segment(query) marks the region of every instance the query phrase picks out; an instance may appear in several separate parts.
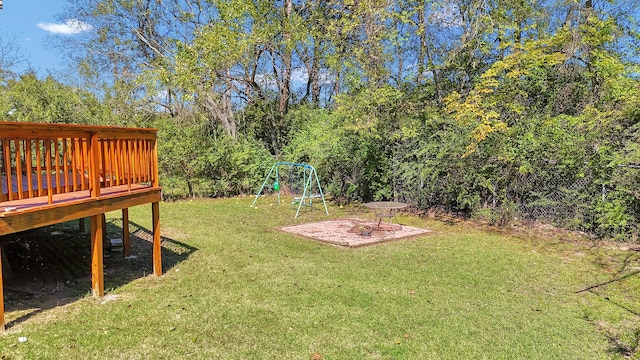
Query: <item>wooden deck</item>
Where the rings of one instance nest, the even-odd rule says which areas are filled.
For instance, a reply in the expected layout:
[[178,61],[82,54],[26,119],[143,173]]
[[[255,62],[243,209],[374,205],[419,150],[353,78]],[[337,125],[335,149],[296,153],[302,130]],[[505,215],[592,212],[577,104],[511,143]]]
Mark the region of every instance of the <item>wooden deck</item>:
[[[104,214],[109,211],[121,210],[123,216],[124,255],[129,255],[128,207],[151,203],[153,226],[153,260],[154,275],[162,275],[159,221],[159,204],[161,193],[158,178],[156,129],[125,128],[55,124],[43,124],[0,122],[0,236],[90,216],[91,228],[91,261],[92,289],[94,296],[100,297],[104,296],[103,237],[106,232]],[[4,304],[2,276],[0,263],[0,325],[4,330]]]

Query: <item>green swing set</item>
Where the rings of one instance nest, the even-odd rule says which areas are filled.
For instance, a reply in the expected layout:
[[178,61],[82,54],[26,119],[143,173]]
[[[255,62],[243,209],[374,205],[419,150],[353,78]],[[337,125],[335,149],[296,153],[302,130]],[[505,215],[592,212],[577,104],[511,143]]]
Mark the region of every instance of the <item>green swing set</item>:
[[[288,176],[283,176],[290,183],[290,192],[294,197],[292,203],[294,205],[298,205],[295,218],[299,215],[302,206],[309,207],[313,207],[313,198],[321,198],[324,206],[325,213],[328,215],[326,203],[315,168],[309,164],[286,162],[276,162],[272,166],[254,200],[251,207],[254,207],[259,197],[272,176],[275,175],[275,180],[273,183],[273,191],[277,193],[278,204],[281,205],[281,196],[280,192],[281,188],[280,177],[281,174],[280,167],[288,167],[289,171]],[[317,187],[318,194],[313,194],[314,180]],[[295,195],[300,194],[300,196]]]

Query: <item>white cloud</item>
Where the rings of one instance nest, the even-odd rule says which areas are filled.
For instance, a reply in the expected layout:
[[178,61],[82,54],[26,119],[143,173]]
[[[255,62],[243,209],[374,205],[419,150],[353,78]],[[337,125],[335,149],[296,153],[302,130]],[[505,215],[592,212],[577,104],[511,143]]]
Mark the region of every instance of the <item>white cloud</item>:
[[266,88],[277,89],[277,83],[275,78],[270,74],[256,74],[255,79],[256,83],[260,85],[261,87]]
[[457,4],[449,2],[443,6],[439,9],[436,9],[429,17],[431,22],[439,23],[441,25],[446,28],[450,28],[459,27],[465,25],[460,15],[460,10]]
[[[320,86],[333,84],[335,81],[335,75],[328,70],[324,69],[320,69],[318,75],[318,82]],[[292,71],[292,83],[296,84],[297,83],[306,83],[309,78],[308,72],[307,72],[306,68],[297,68]]]
[[70,19],[62,23],[38,23],[37,26],[46,31],[54,34],[58,34],[69,35],[92,30],[93,28],[91,25],[76,19]]
[[[291,78],[291,83],[293,87],[305,86],[309,78],[306,68],[300,67],[292,69]],[[277,82],[273,74],[269,73],[270,74],[256,74],[255,79],[256,83],[265,89],[277,90]],[[320,86],[329,85],[335,83],[335,75],[327,70],[325,69],[320,69],[318,76],[318,82]]]

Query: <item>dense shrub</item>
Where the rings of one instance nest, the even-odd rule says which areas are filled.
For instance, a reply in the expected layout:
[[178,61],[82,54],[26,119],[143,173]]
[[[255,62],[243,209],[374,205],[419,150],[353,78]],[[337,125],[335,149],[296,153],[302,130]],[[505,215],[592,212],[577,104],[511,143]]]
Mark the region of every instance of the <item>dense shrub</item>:
[[270,162],[270,156],[267,150],[255,140],[242,137],[238,139],[232,139],[227,136],[221,135],[215,136],[208,131],[206,122],[194,120],[177,122],[173,119],[162,119],[155,124],[159,129],[159,167],[165,198],[174,198],[202,196],[206,197],[229,196],[252,192],[259,185]]

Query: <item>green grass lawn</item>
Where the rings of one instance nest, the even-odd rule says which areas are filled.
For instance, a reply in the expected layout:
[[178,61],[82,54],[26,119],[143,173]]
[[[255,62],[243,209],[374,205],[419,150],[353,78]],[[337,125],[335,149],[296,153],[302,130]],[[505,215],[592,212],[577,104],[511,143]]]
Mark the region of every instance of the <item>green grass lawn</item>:
[[[221,359],[593,359],[624,358],[638,343],[640,303],[638,275],[585,291],[579,290],[632,273],[639,260],[636,252],[609,246],[594,246],[562,232],[540,231],[499,231],[463,222],[447,223],[401,215],[400,222],[435,230],[427,236],[356,249],[344,249],[308,240],[274,230],[276,226],[327,219],[321,211],[308,212],[293,220],[294,210],[262,200],[257,209],[250,209],[252,197],[161,203],[162,235],[193,250],[188,257],[167,269],[162,279],[144,275],[108,290],[113,301],[102,301],[86,296],[67,305],[54,307],[19,323],[0,336],[1,359],[174,359],[178,358]],[[131,221],[148,228],[150,224],[150,207],[131,208]],[[358,207],[330,208],[331,218],[371,215]],[[29,338],[25,343],[17,340],[22,336]],[[104,277],[109,288],[109,273]]]

